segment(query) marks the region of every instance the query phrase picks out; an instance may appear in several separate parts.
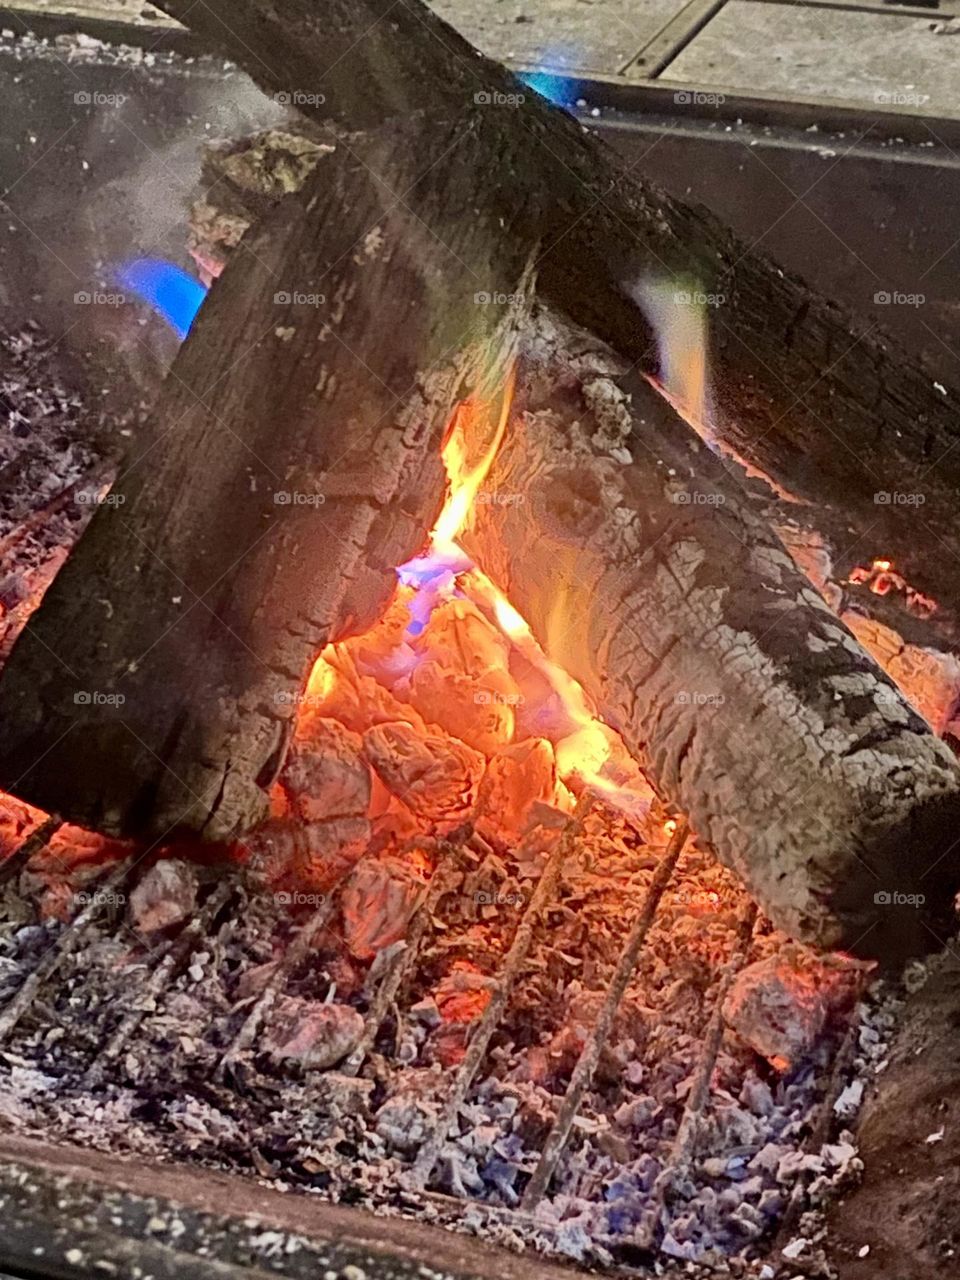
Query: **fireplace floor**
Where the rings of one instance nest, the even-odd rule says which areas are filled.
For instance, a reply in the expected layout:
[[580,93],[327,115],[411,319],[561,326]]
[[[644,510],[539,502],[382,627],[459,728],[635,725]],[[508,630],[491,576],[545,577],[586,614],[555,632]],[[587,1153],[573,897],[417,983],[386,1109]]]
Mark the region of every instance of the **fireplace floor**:
[[39,1278],[151,1274],[161,1280],[259,1280],[271,1274],[309,1280],[322,1275],[342,1280],[559,1280],[576,1273],[545,1261],[522,1260],[492,1246],[426,1225],[323,1203],[316,1197],[286,1194],[241,1177],[108,1156],[74,1147],[0,1135],[0,1195],[4,1208],[4,1237],[0,1247],[0,1268]]
[[[453,1226],[511,1246],[601,1267],[688,1258],[735,1274],[766,1253],[779,1232],[798,1233],[801,1212],[847,1185],[858,1169],[855,1146],[844,1130],[853,1113],[832,1114],[838,1095],[880,1055],[893,1018],[886,995],[861,1002],[853,1026],[835,1023],[792,1070],[780,1075],[725,1028],[716,1009],[737,968],[776,953],[782,942],[761,920],[742,954],[745,894],[709,855],[687,848],[662,900],[548,1195],[533,1214],[521,1212],[517,1198],[537,1161],[584,1038],[596,1018],[625,940],[664,853],[612,812],[596,811],[568,860],[478,1074],[460,1110],[459,1135],[445,1143],[426,1193],[408,1188],[410,1165],[435,1126],[488,993],[502,977],[504,958],[539,869],[461,848],[463,879],[434,906],[407,978],[385,1011],[377,993],[390,978],[390,963],[370,970],[349,957],[335,913],[316,931],[304,962],[287,973],[252,1045],[222,1066],[271,969],[313,917],[293,919],[281,895],[256,894],[238,870],[206,873],[194,919],[200,927],[149,941],[130,927],[126,900],[143,869],[73,868],[94,914],[81,930],[50,916],[66,851],[36,860],[0,900],[0,1020],[39,972],[22,1015],[0,1038],[0,1122],[7,1132],[150,1161],[249,1175],[263,1185],[312,1193],[328,1202]],[[266,1052],[287,996],[381,1019],[372,1050],[355,1077],[341,1061],[328,1070],[311,1070]],[[665,1229],[646,1241],[643,1224],[663,1212],[658,1177],[676,1167]],[[477,918],[477,899],[499,903],[494,915]],[[686,1145],[691,1159],[679,1167],[677,1147]]]

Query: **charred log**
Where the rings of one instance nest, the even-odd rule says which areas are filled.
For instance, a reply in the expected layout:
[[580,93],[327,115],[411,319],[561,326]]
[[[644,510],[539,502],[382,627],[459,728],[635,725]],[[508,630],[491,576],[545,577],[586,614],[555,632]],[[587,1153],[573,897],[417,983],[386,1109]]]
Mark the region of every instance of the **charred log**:
[[[960,486],[958,398],[891,340],[816,293],[737,237],[706,209],[678,201],[622,164],[612,151],[569,116],[526,88],[499,64],[481,55],[421,0],[204,0],[158,0],[159,7],[224,48],[269,93],[311,89],[300,110],[321,122],[374,131],[391,117],[425,109],[432,120],[460,118],[479,94],[496,120],[496,138],[467,188],[449,196],[469,205],[476,187],[497,173],[496,188],[509,191],[510,231],[530,245],[540,242],[538,290],[551,304],[651,374],[660,365],[655,334],[638,300],[636,285],[651,279],[671,281],[681,293],[701,292],[725,300],[712,311],[713,418],[708,427],[720,441],[797,497],[830,507],[831,522],[846,525],[861,556],[890,556],[916,589],[941,600],[955,623],[960,593],[960,526],[956,519],[956,494]],[[552,197],[545,208],[535,196],[546,192]]]
[[[960,876],[951,850],[960,813],[960,772],[953,757],[812,587],[776,538],[656,389],[581,333],[571,333],[547,315],[526,350],[519,396],[524,412],[508,433],[462,540],[469,553],[509,596],[552,657],[578,678],[662,790],[688,813],[695,830],[748,885],[778,927],[806,941],[867,956],[891,956],[933,946],[944,931]],[[924,897],[926,909],[890,903],[891,893]]]
[[278,203],[219,280],[176,361],[154,414],[151,446],[125,463],[116,485],[14,648],[0,684],[0,785],[50,811],[103,832],[159,838],[181,827],[221,840],[249,827],[264,813],[267,788],[280,769],[310,663],[326,641],[366,627],[381,613],[395,584],[393,567],[417,551],[443,497],[440,439],[450,410],[465,395],[501,385],[515,320],[511,306],[474,304],[477,289],[520,297],[526,261],[498,247],[500,219],[448,217],[447,188],[461,186],[477,163],[468,141],[439,129],[430,179],[419,187],[417,217],[394,194],[403,190],[411,135],[402,128],[383,140],[374,175],[349,155],[314,175],[302,192]]

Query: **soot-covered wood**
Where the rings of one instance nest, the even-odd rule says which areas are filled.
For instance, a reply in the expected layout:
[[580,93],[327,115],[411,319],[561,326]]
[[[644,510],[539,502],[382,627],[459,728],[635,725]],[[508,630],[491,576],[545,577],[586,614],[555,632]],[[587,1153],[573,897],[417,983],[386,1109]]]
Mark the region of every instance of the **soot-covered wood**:
[[[666,793],[689,809],[722,858],[742,874],[774,919],[792,933],[823,945],[847,945],[871,955],[925,946],[949,901],[953,860],[943,857],[958,777],[951,758],[787,557],[765,518],[772,505],[720,463],[644,378],[624,378],[615,358],[589,334],[574,334],[544,313],[525,345],[524,415],[515,421],[466,537],[480,564],[498,578],[530,617],[550,654],[576,672]],[[873,901],[882,882],[911,886],[930,900],[931,916]],[[780,502],[773,518],[823,519],[823,509]],[[616,448],[628,449],[634,461],[617,460]],[[918,643],[931,642],[917,620]]]
[[438,448],[451,409],[463,396],[503,382],[518,304],[477,306],[477,290],[522,296],[525,267],[482,209],[469,219],[450,216],[446,192],[474,170],[477,135],[432,131],[434,163],[416,190],[416,215],[397,194],[408,187],[406,156],[424,131],[413,121],[381,140],[374,178],[367,166],[343,152],[251,232],[206,302],[165,383],[150,432],[122,469],[113,490],[16,645],[0,680],[0,786],[68,819],[108,833],[159,838],[181,828],[220,840],[250,827],[265,811],[267,789],[278,771],[309,667],[325,641],[369,625],[380,614],[395,584],[394,568],[419,550],[443,499],[444,477]]
[[960,883],[952,850],[960,817],[960,771],[952,751],[939,740],[834,614],[712,456],[654,387],[583,332],[573,332],[554,316],[542,315],[524,347],[515,417],[461,541],[527,619],[551,656],[579,679],[664,792],[688,813],[695,830],[747,884],[777,926],[805,941],[870,957],[894,957],[932,948],[948,934],[953,895]]
[[[955,626],[960,598],[960,524],[955,513],[960,486],[960,399],[891,340],[783,271],[760,251],[744,243],[706,209],[675,200],[643,177],[642,166],[626,169],[612,151],[565,112],[551,106],[500,65],[482,55],[421,0],[160,0],[159,7],[217,43],[269,92],[294,95],[303,114],[355,130],[375,130],[388,118],[424,108],[434,120],[457,120],[480,93],[497,125],[492,145],[461,201],[496,174],[513,235],[539,245],[539,295],[650,373],[659,361],[656,339],[638,300],[637,286],[654,279],[723,299],[711,312],[712,428],[720,440],[798,497],[828,506],[830,523],[849,530],[840,547],[863,559],[889,556],[914,587],[937,599]],[[529,198],[532,192],[550,194],[547,205]]]

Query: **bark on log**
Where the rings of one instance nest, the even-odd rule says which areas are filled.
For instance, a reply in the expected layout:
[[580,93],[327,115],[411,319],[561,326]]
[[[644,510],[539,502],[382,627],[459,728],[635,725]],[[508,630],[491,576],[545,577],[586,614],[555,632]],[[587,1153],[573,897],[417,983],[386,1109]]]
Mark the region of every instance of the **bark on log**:
[[[581,332],[566,331],[556,317],[545,316],[525,349],[517,400],[523,416],[512,423],[461,542],[528,620],[549,655],[577,677],[662,790],[688,813],[695,830],[744,880],[777,926],[808,943],[886,959],[933,947],[951,913],[960,873],[952,848],[960,815],[960,767],[833,613],[710,455],[651,384]],[[924,895],[925,908],[885,900],[892,893]]]
[[[513,235],[544,245],[538,263],[538,292],[562,312],[652,374],[660,363],[655,336],[635,294],[636,283],[652,277],[676,281],[679,289],[723,295],[726,303],[712,311],[713,429],[718,439],[800,498],[830,504],[836,523],[848,526],[860,557],[889,556],[916,588],[936,598],[956,618],[960,604],[960,522],[956,518],[956,494],[960,489],[960,399],[883,334],[819,295],[736,236],[705,209],[678,201],[623,166],[615,154],[568,115],[520,84],[505,68],[483,56],[420,0],[204,0],[157,0],[159,7],[216,43],[269,92],[296,93],[300,111],[322,122],[337,121],[351,129],[376,129],[388,118],[423,108],[435,119],[455,120],[478,93],[486,95],[501,136],[477,172],[482,181],[495,171],[498,189],[515,193],[508,201]],[[923,506],[876,501],[884,492],[923,495]],[[541,209],[531,194],[550,192],[550,205]]]
[[424,132],[416,123],[382,137],[374,174],[349,154],[316,174],[300,194],[280,202],[215,285],[173,367],[154,415],[152,446],[130,460],[113,490],[116,505],[103,506],[14,648],[0,683],[0,786],[68,819],[107,833],[161,838],[182,827],[221,840],[251,826],[263,812],[267,789],[282,763],[300,692],[314,658],[326,641],[367,626],[381,613],[395,584],[394,568],[419,550],[441,503],[444,485],[439,443],[452,406],[471,391],[500,390],[516,325],[518,305],[475,306],[476,290],[522,296],[525,266],[482,210],[468,220],[449,210],[445,191],[463,185],[478,160],[468,139],[441,128],[430,135],[434,166],[419,188],[416,216],[395,193],[406,189],[406,156]]

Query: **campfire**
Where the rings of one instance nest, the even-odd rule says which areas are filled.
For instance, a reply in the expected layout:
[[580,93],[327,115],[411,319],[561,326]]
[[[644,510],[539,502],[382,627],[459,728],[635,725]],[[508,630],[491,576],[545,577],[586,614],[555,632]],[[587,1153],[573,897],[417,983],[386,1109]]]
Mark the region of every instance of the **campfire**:
[[[959,672],[949,581],[939,593],[900,501],[866,500],[872,479],[853,448],[840,466],[819,434],[882,430],[897,438],[905,484],[924,473],[932,441],[951,432],[941,387],[869,337],[833,360],[848,318],[741,246],[709,217],[634,183],[573,118],[532,95],[507,120],[490,106],[517,86],[419,5],[331,4],[323,39],[307,0],[202,5],[170,0],[159,7],[212,36],[274,94],[287,89],[260,49],[268,35],[288,75],[329,73],[286,126],[206,148],[206,189],[184,234],[204,282],[144,437],[126,459],[81,458],[85,478],[54,497],[46,542],[16,521],[2,548],[21,576],[4,609],[0,679],[3,893],[0,951],[0,1114],[11,1129],[237,1172],[455,1226],[588,1263],[758,1263],[775,1241],[812,1268],[815,1212],[859,1174],[852,1124],[868,1068],[882,1061],[893,1027],[881,973],[942,947],[956,926]],[[702,301],[722,285],[736,301],[737,341],[723,335]],[[932,493],[928,519],[953,538],[952,495]],[[66,527],[62,503],[85,508]]]

